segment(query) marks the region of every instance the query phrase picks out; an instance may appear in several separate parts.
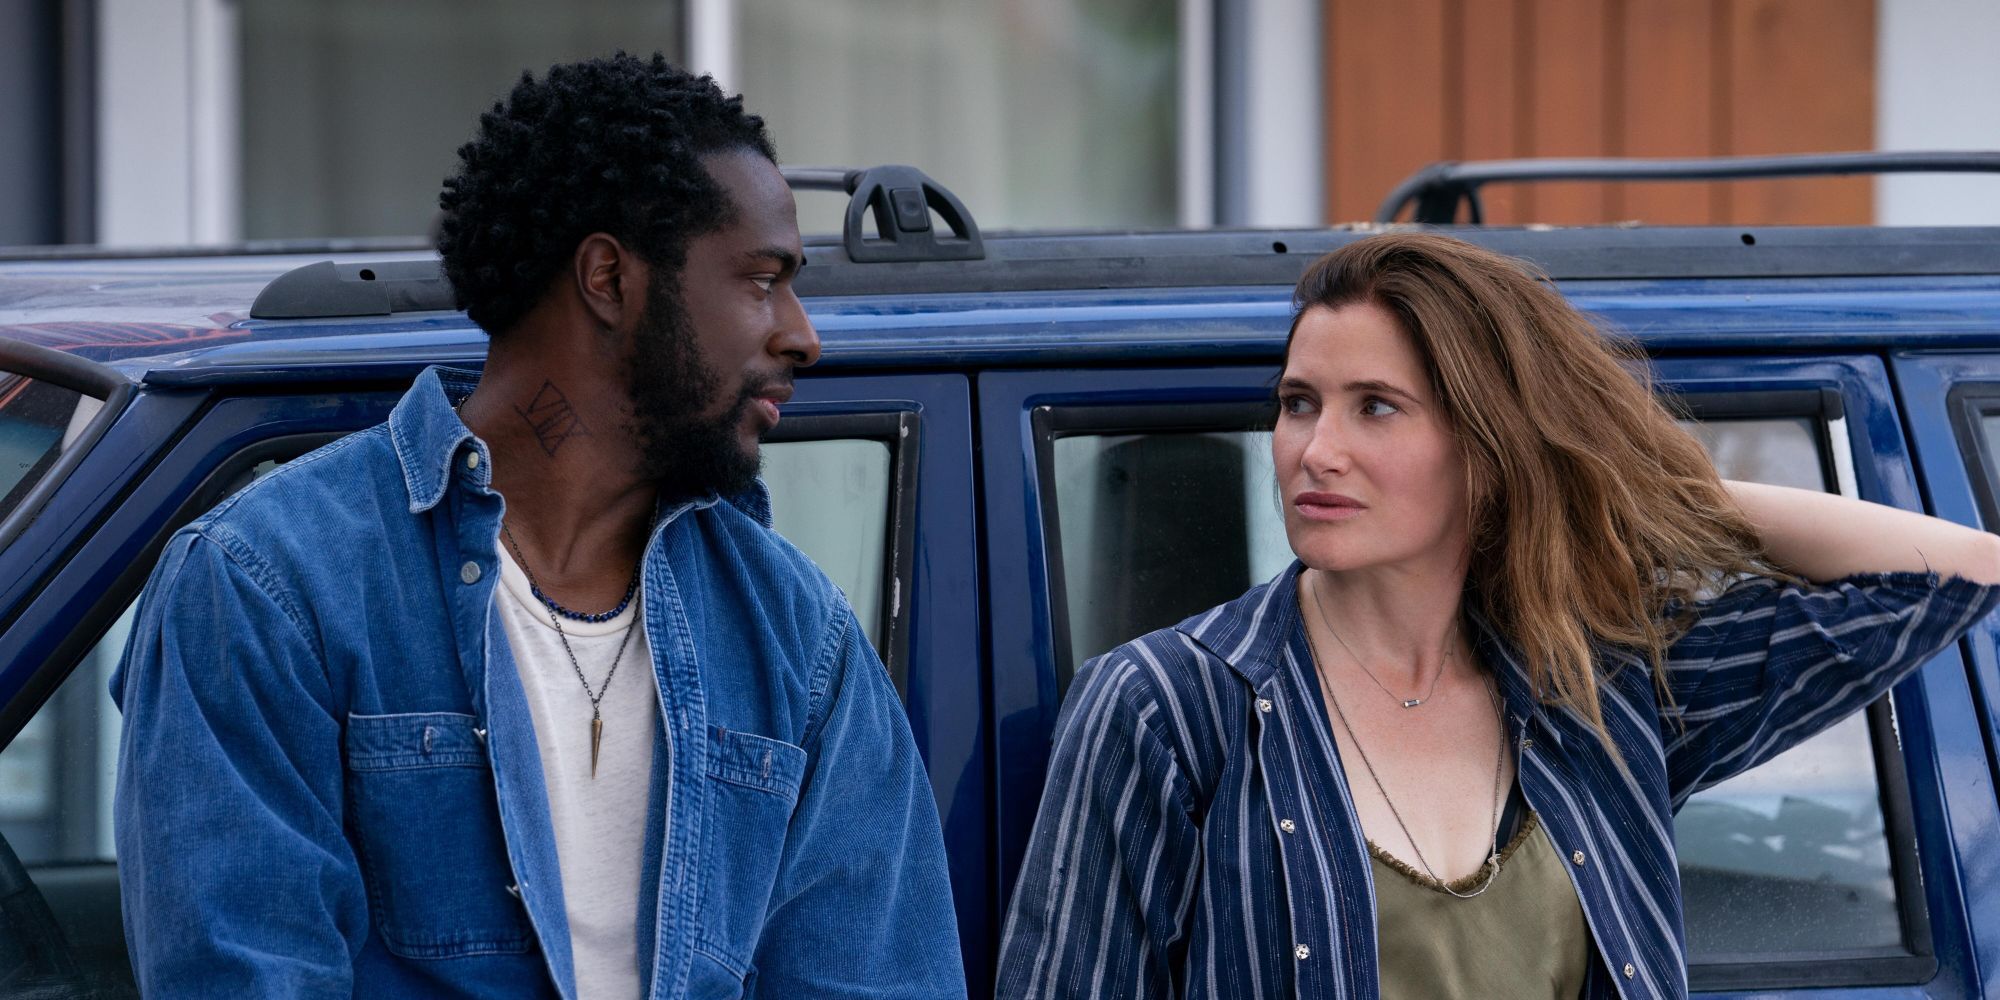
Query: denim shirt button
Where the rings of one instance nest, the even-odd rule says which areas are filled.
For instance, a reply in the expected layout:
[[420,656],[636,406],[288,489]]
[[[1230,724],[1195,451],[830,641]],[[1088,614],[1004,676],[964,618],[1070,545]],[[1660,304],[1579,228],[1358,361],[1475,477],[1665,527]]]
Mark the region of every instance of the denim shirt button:
[[480,463],[480,456],[477,450],[469,450],[465,459],[465,465],[468,470],[476,470]]
[[521,887],[519,883],[507,885],[506,890],[517,899],[521,898]]
[[476,562],[468,561],[462,565],[460,575],[462,582],[468,585],[474,584],[480,579],[482,571]]

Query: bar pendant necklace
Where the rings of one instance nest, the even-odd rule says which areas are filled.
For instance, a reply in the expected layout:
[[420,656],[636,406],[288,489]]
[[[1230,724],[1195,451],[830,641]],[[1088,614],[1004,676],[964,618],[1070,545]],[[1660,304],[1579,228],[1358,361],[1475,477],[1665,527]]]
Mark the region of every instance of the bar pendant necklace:
[[[639,626],[642,615],[635,613],[632,622],[627,625],[602,685],[594,690],[584,673],[562,626],[559,615],[552,602],[545,599],[544,604],[566,655],[592,706],[591,735],[591,779],[595,778],[598,768],[603,727],[600,704],[619,666],[634,629]],[[503,522],[502,529],[503,536],[514,554],[515,560],[529,580],[531,587],[539,591],[539,585],[510,529]]]

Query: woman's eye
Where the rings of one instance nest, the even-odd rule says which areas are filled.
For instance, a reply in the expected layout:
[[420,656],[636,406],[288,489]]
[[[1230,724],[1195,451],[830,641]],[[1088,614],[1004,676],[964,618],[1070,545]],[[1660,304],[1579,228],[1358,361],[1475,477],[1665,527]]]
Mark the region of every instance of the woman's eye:
[[1379,398],[1371,397],[1363,403],[1362,412],[1365,416],[1377,417],[1385,416],[1400,412],[1396,406]]
[[1281,398],[1280,403],[1281,409],[1288,414],[1297,415],[1312,412],[1312,402],[1302,395],[1292,395]]

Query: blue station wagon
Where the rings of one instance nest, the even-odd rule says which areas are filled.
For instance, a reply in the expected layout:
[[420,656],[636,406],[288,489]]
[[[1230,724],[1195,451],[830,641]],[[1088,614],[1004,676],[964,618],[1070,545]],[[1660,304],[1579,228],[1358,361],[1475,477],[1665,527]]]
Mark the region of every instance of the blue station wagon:
[[[1076,667],[1096,652],[1235,596],[1289,563],[1266,436],[1294,281],[1313,258],[1370,228],[1110,234],[980,234],[966,206],[910,169],[796,174],[797,185],[851,193],[848,232],[811,241],[798,286],[824,344],[764,453],[777,526],[843,586],[903,695],[942,815],[972,994],[990,993],[1001,921],[1037,805],[1059,705]],[[137,594],[168,534],[249,481],[336,437],[377,423],[427,364],[481,365],[487,338],[457,310],[428,248],[360,245],[262,253],[0,252],[0,947],[0,993],[133,996],[121,926],[110,808],[120,726],[107,692]],[[1983,229],[1485,228],[1465,223],[1451,232],[1540,264],[1575,303],[1642,344],[1658,381],[1727,476],[1834,491],[2000,530],[2000,231]],[[1696,797],[1677,818],[1694,990],[1719,994],[1864,998],[2000,995],[2000,624],[1989,619],[1870,709],[1757,769]],[[1450,198],[1424,188],[1418,217],[1447,224],[1461,214]]]

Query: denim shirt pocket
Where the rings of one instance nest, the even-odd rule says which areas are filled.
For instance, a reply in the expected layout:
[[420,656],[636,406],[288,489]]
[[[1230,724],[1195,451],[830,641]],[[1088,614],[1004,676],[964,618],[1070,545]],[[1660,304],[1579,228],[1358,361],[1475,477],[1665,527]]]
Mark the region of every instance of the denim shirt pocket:
[[388,715],[349,715],[345,739],[349,824],[367,883],[372,922],[390,952],[409,959],[446,959],[485,954],[524,953],[534,948],[533,931],[522,903],[509,891],[513,878],[501,828],[489,757],[473,716],[456,713],[413,713]]
[[711,727],[711,750],[707,789],[709,810],[703,826],[704,887],[699,905],[697,949],[736,977],[747,978],[754,973],[750,967],[770,901],[808,758],[804,749],[776,739]]

